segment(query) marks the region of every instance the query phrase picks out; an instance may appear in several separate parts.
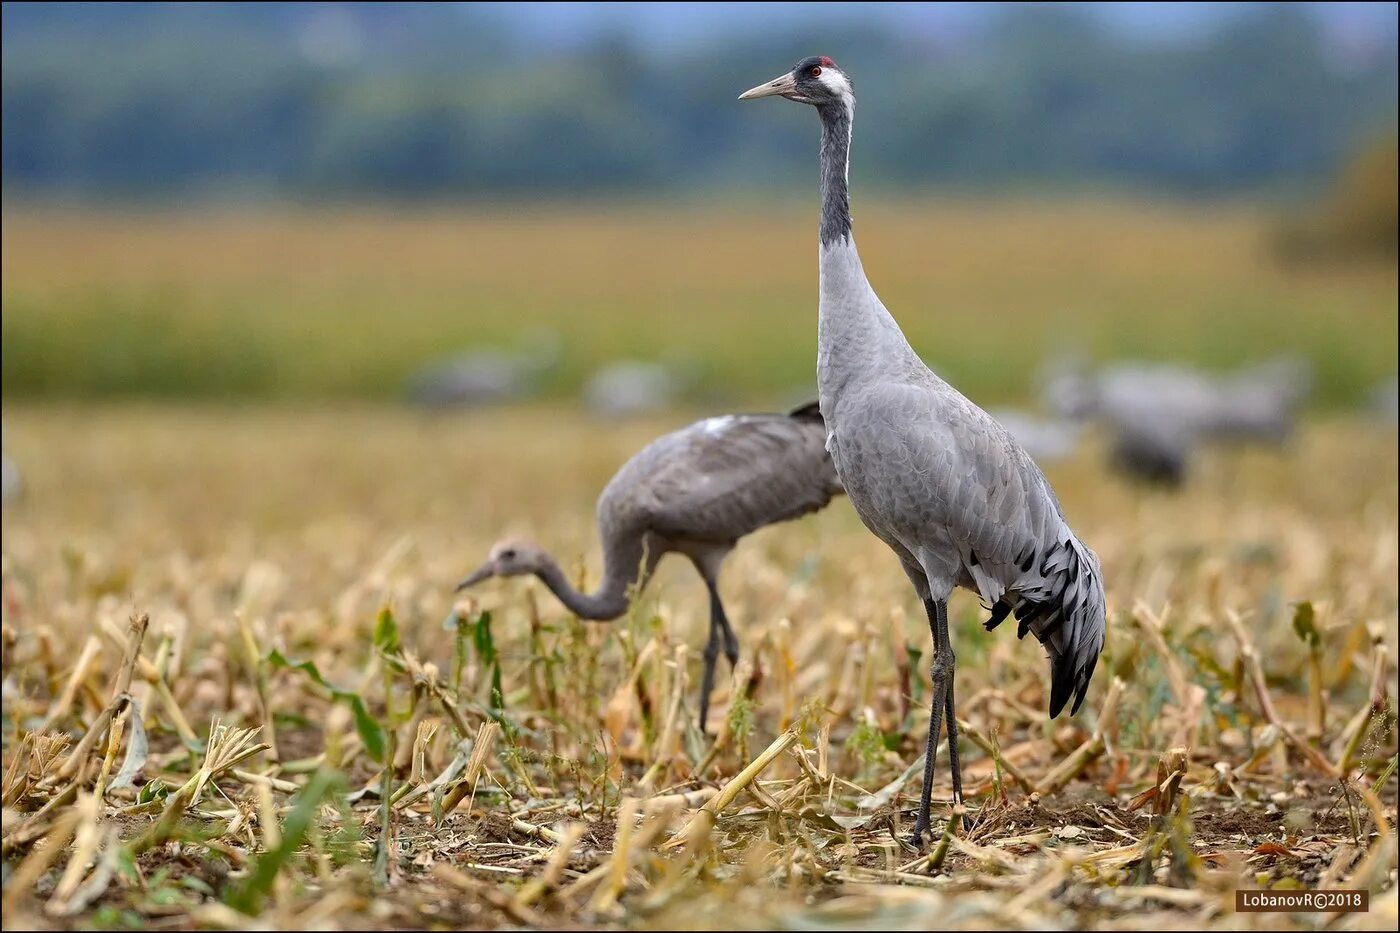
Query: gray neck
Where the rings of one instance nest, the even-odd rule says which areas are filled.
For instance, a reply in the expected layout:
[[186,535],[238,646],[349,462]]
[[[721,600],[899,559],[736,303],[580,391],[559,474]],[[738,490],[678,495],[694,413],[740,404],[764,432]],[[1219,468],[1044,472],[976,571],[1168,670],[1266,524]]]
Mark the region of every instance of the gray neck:
[[848,186],[848,169],[853,115],[852,104],[839,102],[817,107],[821,122],[821,215],[820,238],[823,247],[838,241],[849,241],[852,227],[849,207]]
[[821,227],[818,344],[818,388],[828,428],[840,417],[840,398],[856,384],[888,377],[927,373],[926,367],[910,347],[900,328],[875,294],[866,277],[852,235],[848,199],[847,172],[853,112],[849,104],[836,104],[818,108],[822,124],[821,161],[822,222]]
[[629,603],[629,591],[650,568],[642,566],[643,550],[639,543],[605,542],[605,563],[603,580],[598,589],[591,593],[584,593],[574,588],[563,571],[552,557],[545,555],[541,567],[534,573],[569,610],[581,619],[603,621],[616,619],[627,611]]

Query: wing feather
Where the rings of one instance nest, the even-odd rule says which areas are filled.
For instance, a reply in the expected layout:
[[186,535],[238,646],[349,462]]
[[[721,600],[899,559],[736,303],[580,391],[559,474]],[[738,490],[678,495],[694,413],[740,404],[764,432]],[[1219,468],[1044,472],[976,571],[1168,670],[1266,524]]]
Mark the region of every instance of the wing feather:
[[[1001,425],[946,384],[885,383],[868,390],[862,401],[863,410],[882,412],[882,418],[842,428],[837,462],[859,513],[880,525],[876,532],[901,542],[910,552],[927,555],[941,541],[950,541],[957,553],[955,578],[945,582],[969,584],[993,612],[992,627],[1014,609],[1019,622],[1018,634],[1033,633],[1047,650],[1052,666],[1051,715],[1057,715],[1072,695],[1078,710],[1104,642],[1105,602],[1097,557],[1069,530],[1059,503],[1039,467]],[[935,567],[946,556],[930,555]]]
[[729,415],[706,419],[658,439],[634,457],[619,472],[600,499],[600,512],[622,508],[637,513],[649,530],[674,539],[723,542],[732,541],[766,525],[791,519],[821,509],[842,489],[825,446],[826,430],[821,418],[806,405],[792,414]]

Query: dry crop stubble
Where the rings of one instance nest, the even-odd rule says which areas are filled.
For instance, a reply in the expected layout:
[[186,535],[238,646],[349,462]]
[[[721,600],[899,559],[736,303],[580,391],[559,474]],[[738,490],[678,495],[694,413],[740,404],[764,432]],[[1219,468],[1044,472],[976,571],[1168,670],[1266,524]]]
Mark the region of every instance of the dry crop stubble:
[[[722,580],[745,651],[733,681],[716,692],[716,738],[691,729],[705,594],[682,565],[663,571],[628,618],[607,626],[571,621],[537,584],[506,580],[454,605],[449,586],[506,529],[528,532],[589,580],[598,571],[591,502],[619,461],[682,414],[600,432],[568,409],[547,407],[431,418],[384,410],[6,407],[9,452],[32,466],[26,499],[4,511],[6,925],[271,924],[674,926],[803,924],[1193,926],[1237,923],[1231,891],[1241,885],[1370,887],[1373,909],[1339,925],[1393,927],[1395,916],[1396,435],[1340,419],[1310,424],[1286,454],[1213,453],[1181,494],[1142,493],[1103,473],[1095,449],[1050,470],[1069,514],[1103,558],[1112,618],[1104,672],[1077,720],[1045,720],[1045,663],[1035,646],[981,631],[975,600],[954,605],[969,805],[958,828],[922,855],[901,848],[925,714],[927,637],[898,568],[841,501],[818,516],[763,532],[741,548]],[[1248,925],[1307,923],[1304,918],[1248,914]]]

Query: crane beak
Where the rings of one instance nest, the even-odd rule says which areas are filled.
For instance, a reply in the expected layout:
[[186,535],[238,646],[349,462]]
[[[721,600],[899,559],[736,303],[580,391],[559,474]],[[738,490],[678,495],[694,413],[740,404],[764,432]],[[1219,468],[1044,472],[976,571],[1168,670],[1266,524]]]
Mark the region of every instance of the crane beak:
[[488,561],[475,570],[456,585],[453,592],[458,592],[471,587],[488,578],[492,577],[495,573],[495,569],[492,562]]
[[795,79],[791,73],[787,73],[776,78],[771,81],[753,88],[738,96],[739,100],[749,100],[769,96],[784,96],[796,92],[796,84]]

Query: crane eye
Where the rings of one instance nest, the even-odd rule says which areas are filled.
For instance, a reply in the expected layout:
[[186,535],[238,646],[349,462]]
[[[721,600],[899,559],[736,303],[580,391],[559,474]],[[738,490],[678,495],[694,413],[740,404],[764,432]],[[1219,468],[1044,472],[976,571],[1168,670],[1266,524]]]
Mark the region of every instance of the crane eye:
[[503,551],[501,555],[504,558],[508,560],[514,559],[517,553],[512,549],[508,549]]
[[822,68],[819,66],[813,66],[810,70],[810,75],[813,77],[819,77],[822,73]]

